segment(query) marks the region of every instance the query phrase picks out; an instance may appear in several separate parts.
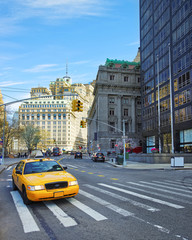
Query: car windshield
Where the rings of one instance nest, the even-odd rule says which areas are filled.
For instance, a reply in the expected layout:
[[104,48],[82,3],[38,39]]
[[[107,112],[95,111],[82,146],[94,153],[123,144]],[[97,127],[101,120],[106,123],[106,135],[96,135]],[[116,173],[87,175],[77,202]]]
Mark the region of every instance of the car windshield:
[[64,171],[63,170],[63,169],[57,162],[53,161],[39,161],[35,162],[30,162],[25,164],[24,174],[29,174],[45,172]]
[[103,153],[97,153],[97,156],[103,156]]

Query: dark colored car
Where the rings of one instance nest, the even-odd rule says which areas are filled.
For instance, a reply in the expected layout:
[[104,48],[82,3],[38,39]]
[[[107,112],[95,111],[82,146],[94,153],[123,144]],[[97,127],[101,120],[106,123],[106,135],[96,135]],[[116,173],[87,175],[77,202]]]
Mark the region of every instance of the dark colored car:
[[77,152],[74,154],[74,158],[81,158],[82,160],[82,152]]
[[94,153],[92,156],[92,160],[96,162],[97,161],[101,161],[105,162],[105,158],[104,154],[99,152],[100,153]]

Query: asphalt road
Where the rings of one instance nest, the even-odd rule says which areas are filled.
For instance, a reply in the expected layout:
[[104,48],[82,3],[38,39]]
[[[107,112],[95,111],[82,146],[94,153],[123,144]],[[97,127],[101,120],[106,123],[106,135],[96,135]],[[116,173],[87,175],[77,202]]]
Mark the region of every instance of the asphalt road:
[[[0,240],[7,240],[16,239],[23,240],[27,239],[44,240],[59,240],[63,239],[72,240],[77,239],[86,240],[91,239],[96,240],[100,240],[104,239],[109,240],[170,240],[178,239],[187,240],[192,240],[192,230],[191,226],[192,218],[192,180],[191,171],[182,170],[178,171],[150,170],[131,170],[123,168],[116,168],[107,163],[99,162],[93,162],[89,159],[74,159],[72,155],[66,157],[59,162],[68,167],[67,171],[73,174],[78,180],[80,187],[80,192],[75,198],[44,202],[39,202],[26,206],[22,204],[22,200],[17,191],[12,192],[11,183],[11,176],[12,168],[9,168],[0,175]],[[17,200],[15,203],[12,196],[17,196]]]

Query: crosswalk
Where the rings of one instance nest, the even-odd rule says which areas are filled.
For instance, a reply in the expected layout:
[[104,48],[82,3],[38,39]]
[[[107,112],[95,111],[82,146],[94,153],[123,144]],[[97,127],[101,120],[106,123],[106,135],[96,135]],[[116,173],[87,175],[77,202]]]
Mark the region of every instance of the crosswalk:
[[[81,218],[77,221],[75,216],[68,215],[65,206],[66,202],[67,202],[78,211],[94,221],[108,221],[109,218],[102,209],[104,208],[108,211],[111,211],[118,216],[125,217],[131,217],[151,225],[159,231],[170,232],[162,226],[156,225],[142,219],[137,215],[138,213],[137,209],[148,211],[152,214],[158,214],[165,207],[169,209],[181,210],[186,208],[186,204],[192,204],[191,200],[192,196],[191,191],[181,184],[173,181],[163,180],[165,181],[153,181],[149,182],[145,181],[131,182],[122,183],[116,182],[109,184],[99,182],[94,185],[90,184],[84,184],[80,187],[79,194],[74,198],[70,198],[61,200],[64,204],[59,203],[59,207],[56,201],[47,201],[43,203],[63,227],[73,227],[81,224]],[[20,219],[23,229],[25,233],[41,231],[33,215],[33,211],[28,210],[34,206],[25,206],[20,195],[17,191],[10,191],[14,203]],[[114,204],[114,200],[118,200],[120,204]],[[95,204],[97,210],[93,209]],[[181,195],[183,199],[179,199]],[[30,226],[28,223],[30,220]],[[88,206],[90,202],[90,206]]]

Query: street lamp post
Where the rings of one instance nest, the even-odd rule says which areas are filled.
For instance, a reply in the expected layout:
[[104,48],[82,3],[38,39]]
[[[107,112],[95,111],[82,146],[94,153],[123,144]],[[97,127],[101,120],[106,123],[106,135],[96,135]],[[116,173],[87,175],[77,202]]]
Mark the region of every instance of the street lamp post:
[[4,163],[4,158],[5,144],[5,121],[6,109],[6,105],[4,105],[4,118],[3,131],[3,140],[2,153],[2,166]]
[[158,132],[159,146],[159,152],[160,154],[162,150],[161,149],[161,136],[160,121],[160,92],[159,83],[160,85],[159,76],[159,57],[157,54],[157,72],[158,86]]
[[173,99],[172,92],[172,85],[171,70],[171,54],[170,43],[168,44],[169,48],[169,71],[170,87],[170,109],[171,125],[171,131],[172,147],[172,153],[174,153],[174,134],[173,130],[174,132],[173,127],[173,101],[172,97]]

